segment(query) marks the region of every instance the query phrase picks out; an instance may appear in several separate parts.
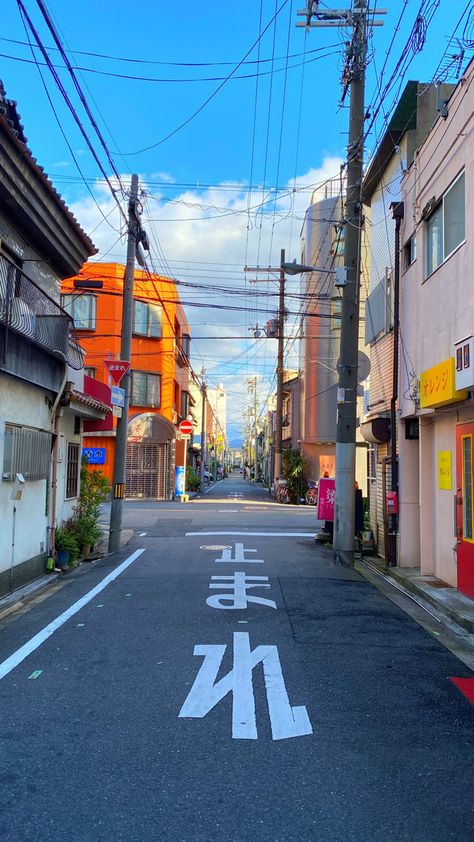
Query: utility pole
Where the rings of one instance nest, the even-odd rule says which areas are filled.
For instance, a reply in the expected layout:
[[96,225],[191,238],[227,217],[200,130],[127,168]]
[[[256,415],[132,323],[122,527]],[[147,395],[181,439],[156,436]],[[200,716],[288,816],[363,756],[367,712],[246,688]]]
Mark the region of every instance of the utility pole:
[[342,289],[342,305],[338,393],[338,411],[336,441],[336,486],[333,547],[335,559],[345,565],[354,566],[355,507],[355,472],[358,371],[361,239],[363,218],[361,194],[363,170],[364,113],[365,74],[367,50],[367,0],[354,0],[353,34],[347,60],[350,67],[350,99],[349,138],[346,169],[347,187],[345,211],[344,261],[347,272],[347,283]]
[[284,358],[284,329],[285,307],[285,272],[283,268],[285,261],[285,250],[281,249],[279,288],[278,332],[278,343],[276,376],[277,384],[276,407],[276,422],[274,450],[274,486],[276,491],[277,483],[281,476],[282,462],[283,392]]
[[249,391],[253,393],[253,409],[249,410],[249,418],[253,417],[253,425],[250,423],[250,428],[253,426],[253,436],[249,429],[249,440],[254,442],[254,479],[257,480],[258,476],[258,442],[257,419],[257,376],[256,376],[247,380]]
[[204,487],[204,477],[206,453],[206,411],[207,391],[205,377],[205,371],[203,367],[201,370],[201,391],[202,403],[201,426],[201,452],[200,475],[200,488],[202,493]]
[[335,28],[352,26],[353,32],[351,40],[347,47],[345,67],[343,73],[343,97],[350,86],[349,136],[346,171],[347,187],[344,220],[345,229],[344,258],[346,281],[342,289],[342,302],[339,375],[337,396],[338,406],[336,441],[336,488],[333,547],[335,560],[352,567],[354,559],[355,507],[355,475],[359,328],[361,234],[363,219],[361,193],[363,172],[365,71],[367,60],[367,27],[384,25],[374,16],[386,13],[386,9],[371,9],[369,14],[367,0],[354,0],[350,10],[321,8],[318,1],[308,0],[306,9],[297,13],[307,19],[296,24],[301,27],[326,27]]
[[[108,548],[109,552],[117,552],[120,548],[123,508],[125,493],[127,439],[128,431],[128,418],[130,399],[131,370],[123,378],[122,384],[125,394],[121,418],[117,418],[114,466],[110,527]],[[137,245],[140,239],[140,222],[137,208],[138,194],[138,176],[134,174],[132,178],[128,209],[128,229],[127,254],[123,285],[123,299],[121,345],[121,360],[131,361],[131,344],[133,324],[133,299],[135,260]]]
[[[283,377],[284,373],[284,334],[285,312],[285,283],[286,275],[283,266],[285,262],[285,249],[281,249],[280,264],[278,268],[272,267],[245,267],[245,271],[258,273],[279,274],[279,307],[277,317],[277,334],[278,344],[276,378],[277,382],[275,435],[274,448],[274,473],[273,478],[275,491],[281,474],[282,450]],[[249,282],[254,283],[264,279],[256,279]]]

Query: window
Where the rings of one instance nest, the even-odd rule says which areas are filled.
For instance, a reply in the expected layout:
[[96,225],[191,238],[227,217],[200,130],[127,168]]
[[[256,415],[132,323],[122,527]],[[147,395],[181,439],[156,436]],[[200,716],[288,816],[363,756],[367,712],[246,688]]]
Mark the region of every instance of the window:
[[181,396],[181,417],[187,418],[189,414],[189,393],[186,391],[182,391]]
[[84,367],[84,373],[85,375],[91,377],[89,378],[95,379],[96,377],[96,368],[94,367]]
[[441,201],[426,222],[425,279],[465,240],[465,177],[463,172],[444,195]]
[[79,436],[81,435],[82,429],[81,417],[76,415],[74,417],[74,435]]
[[180,391],[178,383],[174,380],[174,400],[173,407],[176,412],[177,412],[180,405],[179,399]]
[[340,256],[344,255],[344,239],[345,231],[343,225],[335,225],[334,230],[333,239],[331,249],[331,254],[335,256]]
[[75,443],[68,443],[66,478],[66,498],[70,498],[77,497],[78,493],[79,465],[79,449],[80,445]]
[[62,304],[64,308],[72,317],[74,321],[74,325],[77,330],[96,330],[96,297],[92,295],[79,294],[81,295],[64,295],[62,298]]
[[160,375],[144,372],[136,371],[132,371],[131,403],[135,406],[141,406],[155,408],[160,407],[161,397],[161,379]]
[[153,338],[162,338],[162,309],[161,305],[135,300],[134,303],[134,312],[133,333]]
[[189,358],[190,352],[190,335],[186,334],[183,334],[182,339],[182,350],[184,354],[187,358]]
[[413,263],[416,259],[416,237],[412,236],[407,242],[404,247],[404,266],[405,270],[409,268]]
[[52,440],[51,433],[33,428],[23,427],[5,424],[4,455],[2,479],[8,481],[13,481],[16,473],[21,473],[28,480],[38,480],[47,479],[49,474]]

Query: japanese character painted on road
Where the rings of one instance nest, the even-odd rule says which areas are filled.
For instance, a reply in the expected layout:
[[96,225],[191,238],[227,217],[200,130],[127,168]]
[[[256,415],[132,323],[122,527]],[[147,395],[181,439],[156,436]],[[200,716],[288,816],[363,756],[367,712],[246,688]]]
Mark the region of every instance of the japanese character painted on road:
[[239,571],[230,576],[211,576],[212,580],[219,580],[221,584],[210,584],[209,589],[230,589],[234,593],[222,593],[213,595],[207,598],[206,602],[211,608],[228,609],[246,609],[249,602],[268,606],[276,609],[275,601],[261,597],[248,595],[247,590],[252,588],[269,588],[268,577],[262,576],[247,576],[244,571]]

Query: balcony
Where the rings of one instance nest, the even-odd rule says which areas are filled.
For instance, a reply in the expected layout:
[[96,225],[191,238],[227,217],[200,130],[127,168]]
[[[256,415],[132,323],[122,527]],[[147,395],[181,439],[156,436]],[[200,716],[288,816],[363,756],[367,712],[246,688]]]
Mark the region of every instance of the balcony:
[[82,368],[82,356],[78,347],[69,340],[70,329],[73,325],[72,318],[51,298],[19,269],[4,256],[0,256],[0,325],[40,347],[53,356],[68,364],[76,370]]

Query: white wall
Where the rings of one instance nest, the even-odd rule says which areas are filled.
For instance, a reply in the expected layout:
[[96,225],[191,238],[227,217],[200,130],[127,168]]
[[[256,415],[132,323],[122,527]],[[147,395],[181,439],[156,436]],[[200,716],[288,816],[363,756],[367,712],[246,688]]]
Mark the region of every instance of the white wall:
[[74,434],[74,423],[75,413],[69,409],[65,408],[60,418],[59,425],[59,437],[57,487],[56,506],[56,523],[59,525],[70,517],[77,502],[77,494],[74,498],[66,499],[66,482],[67,464],[68,442],[80,444],[79,455],[79,460],[81,459],[82,449],[81,436]]
[[[13,521],[13,506],[16,506],[16,518],[14,564],[16,565],[36,556],[47,549],[47,529],[46,504],[47,480],[26,481],[21,501],[14,503],[10,498],[13,487],[13,482],[0,481],[0,534],[2,538],[0,542],[0,572],[10,568]],[[5,423],[15,423],[51,431],[50,412],[44,392],[17,379],[3,375],[0,371],[0,470],[3,469]]]

